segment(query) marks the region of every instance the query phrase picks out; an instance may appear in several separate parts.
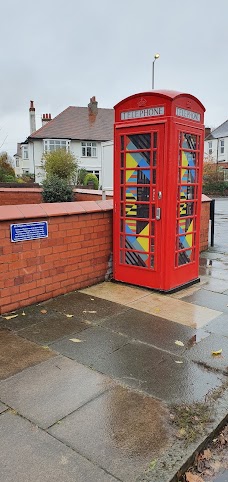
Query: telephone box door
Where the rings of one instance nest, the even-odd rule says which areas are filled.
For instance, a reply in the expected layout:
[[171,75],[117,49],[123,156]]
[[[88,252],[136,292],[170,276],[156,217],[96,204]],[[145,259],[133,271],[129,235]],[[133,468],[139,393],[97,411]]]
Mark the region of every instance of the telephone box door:
[[114,279],[126,282],[160,289],[161,279],[162,225],[162,195],[163,189],[162,182],[164,134],[164,124],[155,124],[141,127],[117,128],[115,136],[115,197],[114,201],[115,207],[114,237],[115,241],[114,262]]

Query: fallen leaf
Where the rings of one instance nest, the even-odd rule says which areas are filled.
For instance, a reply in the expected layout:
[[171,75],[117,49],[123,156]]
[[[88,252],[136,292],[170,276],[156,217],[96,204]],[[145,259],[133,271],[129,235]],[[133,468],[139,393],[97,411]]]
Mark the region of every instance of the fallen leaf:
[[7,320],[9,320],[14,318],[18,316],[18,314],[14,314],[14,315],[5,316],[4,318]]
[[84,341],[76,338],[71,338],[73,339],[68,339],[71,341],[75,343],[81,343]]
[[212,355],[216,356],[221,354],[222,353],[222,349],[216,351],[212,351]]
[[88,313],[93,314],[98,312],[96,311],[90,311],[84,310],[83,313]]
[[71,318],[75,315],[71,314],[66,314],[65,315],[67,318]]
[[181,346],[183,347],[184,345],[185,344],[181,341],[177,340],[175,342],[176,345]]
[[90,300],[94,301],[94,298],[90,298]]
[[206,460],[210,460],[212,456],[212,454],[210,450],[211,449],[208,449],[204,450],[202,454],[202,458]]
[[47,310],[43,309],[40,311],[42,314],[46,314],[47,312]]
[[158,313],[158,312],[162,311],[158,308],[155,308],[154,311]]
[[183,361],[176,360],[175,363],[179,364],[183,364]]
[[176,433],[177,438],[182,439],[186,436],[186,430],[183,428],[181,428],[177,433],[177,435]]
[[49,350],[49,346],[42,346],[43,349]]
[[186,478],[186,482],[204,482],[202,478],[200,476],[193,474],[190,472],[186,472],[185,476]]
[[149,470],[153,470],[155,467],[157,463],[157,459],[155,459],[151,461],[148,467]]

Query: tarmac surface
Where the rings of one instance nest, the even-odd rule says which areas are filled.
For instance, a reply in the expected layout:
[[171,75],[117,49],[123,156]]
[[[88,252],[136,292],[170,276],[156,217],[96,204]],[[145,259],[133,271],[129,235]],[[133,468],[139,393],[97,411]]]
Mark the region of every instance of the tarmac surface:
[[[226,415],[228,405],[224,388],[227,381],[228,359],[228,199],[216,199],[215,246],[202,254],[200,262],[201,283],[171,295],[163,295],[141,288],[107,282],[36,305],[0,317],[0,431],[0,482],[72,482],[157,481],[168,482],[195,449]],[[219,394],[212,402],[220,407],[212,423],[194,446],[186,447],[177,437],[175,428],[171,422],[172,405],[203,403],[214,393]],[[220,356],[211,354],[222,349]]]

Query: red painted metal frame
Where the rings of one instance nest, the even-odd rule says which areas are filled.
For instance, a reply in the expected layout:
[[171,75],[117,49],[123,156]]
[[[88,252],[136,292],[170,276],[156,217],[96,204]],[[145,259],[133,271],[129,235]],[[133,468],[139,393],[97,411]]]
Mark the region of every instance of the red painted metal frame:
[[[115,106],[114,159],[114,279],[167,292],[194,281],[198,279],[199,267],[200,207],[201,209],[202,170],[204,146],[204,127],[203,122],[205,109],[199,100],[189,94],[182,94],[177,92],[163,91],[154,91],[141,93],[128,97]],[[161,207],[161,220],[156,221],[157,232],[155,241],[159,249],[157,256],[157,264],[153,270],[138,266],[125,265],[120,263],[120,135],[152,132],[158,129],[160,141],[158,164],[158,179],[156,187],[156,207]],[[177,208],[178,176],[179,136],[180,132],[199,136],[200,142],[198,153],[198,181],[196,205],[197,209],[194,213],[196,222],[196,230],[194,235],[195,259],[189,263],[179,266],[175,264],[177,232]],[[164,107],[164,115],[125,120],[121,120],[121,112],[158,107]],[[176,115],[176,108],[194,112],[200,115],[200,121],[188,119]],[[162,199],[158,200],[158,191],[162,191]]]

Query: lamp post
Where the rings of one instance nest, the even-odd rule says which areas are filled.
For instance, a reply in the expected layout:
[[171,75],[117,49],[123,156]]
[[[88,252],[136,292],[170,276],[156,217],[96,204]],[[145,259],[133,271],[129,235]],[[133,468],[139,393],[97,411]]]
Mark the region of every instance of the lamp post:
[[154,56],[154,59],[152,65],[152,89],[154,89],[154,66],[155,62],[160,56],[159,52],[158,54],[157,52]]

